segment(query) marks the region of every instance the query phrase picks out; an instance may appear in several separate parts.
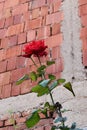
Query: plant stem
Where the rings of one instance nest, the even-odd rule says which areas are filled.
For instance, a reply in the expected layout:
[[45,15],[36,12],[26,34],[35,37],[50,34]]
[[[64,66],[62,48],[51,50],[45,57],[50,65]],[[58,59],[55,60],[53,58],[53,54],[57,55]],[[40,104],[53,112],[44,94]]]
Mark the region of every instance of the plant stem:
[[38,67],[32,57],[30,58],[36,67],[37,69]]
[[50,91],[50,95],[53,105],[55,105],[53,97],[51,92]]
[[39,55],[38,58],[40,65],[42,65],[41,62]]
[[[61,111],[56,108],[56,112],[60,118],[61,117],[62,117]],[[49,90],[50,91],[50,95],[53,105],[55,105],[53,97],[51,91]],[[62,123],[64,127],[64,122],[62,122]]]

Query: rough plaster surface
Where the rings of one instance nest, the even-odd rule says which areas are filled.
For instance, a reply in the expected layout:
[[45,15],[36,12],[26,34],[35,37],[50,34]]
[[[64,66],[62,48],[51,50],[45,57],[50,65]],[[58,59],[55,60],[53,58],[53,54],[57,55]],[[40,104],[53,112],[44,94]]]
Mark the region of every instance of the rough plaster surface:
[[61,50],[63,52],[61,52],[63,56],[64,60],[64,70],[62,74],[62,77],[64,77],[68,80],[71,81],[72,79],[77,80],[84,80],[85,76],[84,68],[82,64],[82,55],[81,51],[82,43],[80,39],[80,27],[81,29],[80,19],[78,13],[78,0],[64,0],[62,7],[62,9],[64,13],[64,21],[62,22],[62,26],[61,31],[63,32],[63,36],[64,38]]
[[[78,0],[64,0],[62,6],[61,10],[62,9],[64,13],[64,20],[62,24],[62,30],[64,38],[64,41],[62,45],[61,51],[62,55],[64,58],[64,70],[62,74],[62,77],[72,82],[73,88],[76,95],[75,99],[70,92],[66,90],[61,86],[58,87],[53,93],[55,101],[55,102],[58,101],[62,103],[63,107],[68,109],[73,110],[64,114],[67,115],[69,120],[67,123],[76,121],[78,126],[79,126],[85,130],[87,129],[87,83],[85,75],[85,71],[83,65],[82,66],[81,51],[81,46],[82,44],[80,38],[80,29],[81,25],[80,24],[80,20],[78,14]],[[20,95],[16,97],[12,97],[7,99],[0,100],[0,117],[2,117],[2,115],[8,113],[9,110],[12,110],[13,112],[24,111],[34,108],[42,106],[39,104],[43,104],[46,101],[50,101],[50,100],[49,96],[45,96],[40,98],[37,98],[36,94],[27,94],[25,95]]]

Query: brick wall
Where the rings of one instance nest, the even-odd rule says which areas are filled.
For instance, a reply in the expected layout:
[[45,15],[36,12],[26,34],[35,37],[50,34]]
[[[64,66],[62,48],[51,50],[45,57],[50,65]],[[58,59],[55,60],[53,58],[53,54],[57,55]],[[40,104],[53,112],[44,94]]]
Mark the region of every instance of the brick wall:
[[79,0],[79,14],[81,18],[81,23],[82,27],[81,32],[81,38],[83,43],[82,46],[83,60],[83,64],[85,68],[87,65],[87,1],[85,0]]
[[[60,66],[62,66],[62,60],[60,56],[60,47],[63,39],[62,34],[60,30],[60,24],[63,19],[63,12],[58,9],[60,9],[62,0],[54,0],[54,2],[49,0],[45,1],[46,0],[40,1],[42,2],[36,0],[32,1],[33,0],[13,0],[15,1],[9,0],[2,0],[4,1],[0,1],[0,98],[7,98],[12,96],[16,96],[22,94],[28,93],[29,92],[32,85],[31,83],[30,87],[27,82],[23,83],[24,87],[20,86],[15,86],[15,81],[29,71],[33,70],[34,66],[31,61],[26,61],[26,59],[22,57],[21,58],[22,53],[22,49],[25,43],[31,42],[33,40],[37,40],[44,39],[49,48],[52,48],[52,52],[53,52],[52,58],[56,60],[56,61],[57,71],[54,66],[48,70],[48,72],[52,71],[53,73],[57,73],[59,77],[63,68]],[[45,59],[42,59],[43,62],[45,62]]]
[[[63,65],[62,58],[60,52],[60,47],[62,43],[63,37],[61,31],[61,23],[63,19],[63,13],[60,9],[62,1],[63,0],[41,0],[43,1],[37,0],[0,0],[0,98],[1,100],[7,98],[7,103],[9,98],[20,95],[26,95],[34,84],[30,83],[30,81],[26,81],[22,84],[18,86],[15,85],[15,82],[22,76],[28,72],[35,69],[33,64],[32,62],[25,59],[25,58],[21,57],[23,47],[25,44],[34,40],[39,40],[44,39],[49,48],[47,49],[51,48],[52,53],[52,57],[56,62],[55,66],[50,67],[47,71],[48,73],[51,72],[56,74],[58,78],[60,77],[61,73],[63,70]],[[0,125],[0,130],[12,130],[14,129],[10,121],[9,120],[10,117],[5,115],[6,117],[1,118]],[[19,124],[24,122],[26,118],[21,112],[16,118],[16,122],[19,126]],[[41,125],[40,130],[49,130],[51,126],[44,126],[47,121],[45,121],[44,125]],[[17,129],[25,130],[25,125],[22,126]],[[42,58],[42,59],[43,64],[46,60],[46,58]],[[35,58],[36,62],[38,61]],[[37,129],[39,130],[39,126]]]

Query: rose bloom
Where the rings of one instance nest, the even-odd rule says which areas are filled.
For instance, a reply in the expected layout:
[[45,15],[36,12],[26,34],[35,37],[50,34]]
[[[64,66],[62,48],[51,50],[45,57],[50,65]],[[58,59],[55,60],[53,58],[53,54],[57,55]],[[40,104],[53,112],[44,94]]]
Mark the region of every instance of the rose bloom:
[[26,53],[22,56],[28,58],[29,58],[33,55],[36,57],[40,57],[48,55],[47,54],[47,52],[45,51],[47,47],[44,43],[44,41],[42,40],[38,41],[34,41],[30,43],[29,42],[26,46],[25,44],[23,51]]

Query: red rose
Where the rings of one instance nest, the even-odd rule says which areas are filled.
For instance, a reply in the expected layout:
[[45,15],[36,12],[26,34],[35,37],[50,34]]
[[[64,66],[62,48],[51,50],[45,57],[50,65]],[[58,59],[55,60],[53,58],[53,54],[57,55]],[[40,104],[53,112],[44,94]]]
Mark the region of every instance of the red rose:
[[46,56],[47,54],[48,53],[44,50],[48,47],[45,45],[44,46],[44,41],[40,40],[41,41],[34,41],[30,43],[29,42],[26,46],[25,44],[23,51],[26,53],[22,56],[29,58],[32,56],[30,55],[35,55],[33,56],[38,57]]

